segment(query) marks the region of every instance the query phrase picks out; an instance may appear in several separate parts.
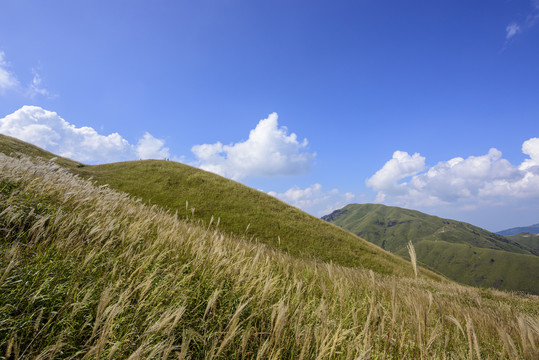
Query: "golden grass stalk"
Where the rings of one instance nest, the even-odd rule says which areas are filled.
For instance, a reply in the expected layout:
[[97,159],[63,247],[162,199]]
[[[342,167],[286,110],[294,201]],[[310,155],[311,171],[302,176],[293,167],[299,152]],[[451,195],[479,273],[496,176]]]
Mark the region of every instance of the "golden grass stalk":
[[415,276],[417,279],[418,274],[417,265],[417,261],[415,249],[412,242],[410,240],[407,245],[407,247],[410,257],[414,271]]

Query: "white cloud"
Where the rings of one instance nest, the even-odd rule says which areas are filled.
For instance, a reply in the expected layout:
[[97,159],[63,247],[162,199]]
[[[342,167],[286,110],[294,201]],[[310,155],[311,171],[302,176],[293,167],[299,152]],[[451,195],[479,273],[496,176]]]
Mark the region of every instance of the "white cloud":
[[52,98],[54,97],[49,91],[42,86],[42,79],[38,72],[34,69],[33,70],[33,78],[32,83],[28,86],[28,90],[27,92],[29,96],[33,98],[36,95],[40,95]]
[[378,201],[384,201],[385,193],[388,192],[395,194],[405,191],[406,183],[398,183],[398,180],[414,175],[424,170],[425,166],[425,158],[416,153],[411,156],[406,152],[400,151],[395,151],[392,158],[379,170],[370,178],[366,182],[367,186],[371,187],[375,190],[379,191]]
[[0,94],[4,94],[8,90],[13,90],[19,88],[20,85],[18,80],[14,74],[7,69],[9,65],[6,61],[4,52],[0,51]]
[[506,39],[510,39],[511,38],[521,31],[521,29],[519,25],[515,23],[510,23],[506,28]]
[[250,131],[249,137],[246,141],[224,146],[222,143],[196,145],[192,147],[192,151],[198,160],[195,165],[203,169],[237,180],[252,176],[266,177],[296,175],[308,172],[316,154],[305,151],[308,143],[306,138],[300,143],[295,133],[287,134],[288,130],[285,126],[279,127],[277,113],[272,113],[266,119],[260,120],[256,128]]
[[[508,161],[502,158],[502,153],[493,147],[486,155],[463,158],[459,157],[440,162],[423,172],[420,159],[424,159],[418,154],[410,155],[400,152],[385,164],[379,171],[366,181],[366,185],[377,191],[377,201],[397,205],[413,207],[427,207],[444,205],[457,206],[462,209],[476,208],[480,204],[502,204],[515,199],[539,198],[539,139],[533,138],[524,142],[522,147],[523,153],[530,156],[518,166],[514,166]],[[401,182],[406,177],[410,177],[409,182]],[[416,156],[415,167],[411,164]]]
[[5,58],[5,53],[0,50],[0,95],[4,94],[8,91],[15,91],[29,98],[33,98],[37,95],[45,96],[51,98],[56,97],[50,93],[49,90],[45,89],[42,84],[42,79],[38,72],[34,69],[32,69],[33,77],[32,82],[25,87],[22,87],[16,75],[8,70],[9,65]]
[[143,137],[144,138],[139,139],[136,149],[139,158],[144,159],[161,159],[170,157],[170,153],[168,148],[164,147],[164,141],[153,137],[150,133],[146,132]]
[[276,197],[285,202],[301,209],[316,216],[322,216],[330,213],[337,209],[341,208],[353,201],[356,197],[351,193],[340,193],[336,188],[325,192],[320,184],[315,184],[303,189],[296,186],[282,193],[278,193],[271,191],[267,193],[270,195]]
[[520,170],[524,170],[529,169],[535,166],[539,166],[539,138],[531,138],[523,143],[522,148],[522,152],[531,158],[525,160],[519,167]]
[[506,44],[512,38],[516,35],[525,31],[527,31],[536,26],[539,21],[539,0],[531,0],[531,9],[528,14],[520,23],[514,22],[510,23],[506,28]]
[[167,148],[163,148],[164,142],[155,138],[147,132],[136,147],[132,145],[125,139],[117,133],[102,135],[90,127],[77,127],[67,122],[56,113],[36,106],[25,106],[0,120],[0,133],[14,137],[38,146],[58,155],[86,163],[101,163],[117,161],[132,160],[140,158],[162,158],[169,155]]

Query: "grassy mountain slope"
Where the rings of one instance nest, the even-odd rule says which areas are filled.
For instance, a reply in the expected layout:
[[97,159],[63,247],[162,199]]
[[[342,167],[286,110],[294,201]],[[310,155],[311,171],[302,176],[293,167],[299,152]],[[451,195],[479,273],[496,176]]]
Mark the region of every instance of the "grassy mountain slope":
[[220,229],[249,238],[253,237],[271,246],[285,250],[296,256],[311,257],[348,266],[361,266],[372,269],[378,272],[400,274],[409,271],[409,267],[391,255],[378,249],[367,242],[319,220],[268,195],[217,175],[175,162],[148,160],[90,166],[78,169],[80,174],[94,179],[100,184],[109,184],[112,188],[127,192],[146,201],[176,210],[182,215],[191,216],[191,209],[194,209],[195,218],[210,222],[212,215],[215,220],[220,219]]
[[507,237],[513,241],[536,251],[537,252],[539,252],[539,234],[533,233],[529,233],[523,232],[525,233],[521,233]]
[[388,250],[404,257],[408,257],[406,246],[409,240],[414,243],[419,262],[457,281],[471,285],[511,290],[516,290],[539,293],[539,259],[537,250],[528,246],[469,224],[428,215],[417,211],[375,204],[351,204],[323,218],[344,228]]
[[[534,294],[538,294],[539,270],[539,260],[535,255],[516,254],[511,252],[474,247],[463,243],[453,243],[437,240],[421,240],[414,244],[418,260],[422,264],[439,272],[450,278],[469,285],[523,291]],[[401,249],[395,253],[406,258],[408,254],[406,249]]]
[[[151,160],[126,162],[91,166],[87,166],[60,157],[56,162],[84,178],[91,178],[98,183],[130,194],[143,200],[178,212],[180,217],[192,217],[192,208],[196,219],[200,219],[209,224],[213,216],[213,225],[219,220],[219,228],[230,233],[265,243],[276,248],[284,250],[295,256],[318,259],[346,266],[358,266],[373,270],[378,273],[391,274],[402,276],[412,276],[413,272],[409,263],[337,227],[320,220],[280,201],[273,197],[217,175],[175,162]],[[0,135],[0,151],[7,154],[16,152],[49,159],[54,155],[16,139]],[[422,269],[425,274],[434,278],[440,277],[429,271]]]
[[3,153],[8,156],[11,154],[15,155],[19,154],[35,158],[40,158],[46,160],[54,159],[55,162],[63,167],[71,169],[77,168],[77,166],[83,166],[83,164],[63,157],[61,157],[33,145],[12,137],[0,134],[0,153]]
[[453,359],[489,358],[534,359],[539,353],[539,299],[534,296],[524,296],[436,281],[421,275],[416,279],[380,275],[364,269],[353,269],[295,257],[262,244],[229,235],[176,216],[158,207],[146,205],[118,192],[83,181],[55,165],[5,157],[0,153],[0,358],[15,359],[55,358],[70,359],[267,359],[355,359],[359,358],[394,359],[443,358],[450,353]]

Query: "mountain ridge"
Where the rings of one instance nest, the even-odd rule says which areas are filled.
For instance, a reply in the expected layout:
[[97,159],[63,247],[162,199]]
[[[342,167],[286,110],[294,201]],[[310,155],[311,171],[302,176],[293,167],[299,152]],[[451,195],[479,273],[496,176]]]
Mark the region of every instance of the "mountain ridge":
[[344,228],[373,243],[404,258],[409,258],[407,246],[409,240],[414,244],[419,263],[452,279],[469,285],[530,292],[535,294],[539,292],[539,277],[535,274],[539,274],[539,250],[525,242],[513,240],[469,224],[426,214],[413,210],[377,204],[350,204],[322,218]]
[[495,233],[504,236],[509,236],[516,235],[522,233],[528,233],[539,234],[539,223],[533,225],[521,227],[516,227],[504,230]]

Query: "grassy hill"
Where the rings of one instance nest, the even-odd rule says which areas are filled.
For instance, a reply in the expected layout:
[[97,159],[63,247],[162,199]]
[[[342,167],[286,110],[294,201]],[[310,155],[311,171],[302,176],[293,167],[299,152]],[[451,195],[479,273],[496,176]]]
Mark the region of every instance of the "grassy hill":
[[4,153],[6,155],[24,155],[33,158],[38,158],[46,160],[54,159],[54,162],[68,169],[74,169],[78,166],[84,166],[83,164],[63,157],[61,157],[42,149],[36,146],[12,137],[0,134],[0,153]]
[[409,256],[406,246],[409,240],[413,242],[420,263],[452,279],[469,285],[530,292],[535,294],[539,294],[539,253],[537,249],[525,243],[515,241],[466,223],[436,217],[412,210],[375,204],[351,204],[323,218],[354,233],[383,248],[406,258]]
[[55,164],[7,157],[0,153],[0,359],[397,359],[425,359],[450,357],[456,359],[535,359],[539,354],[539,301],[537,297],[462,286],[448,281],[434,280],[421,273],[417,279],[380,274],[361,268],[349,268],[294,256],[266,245],[179,217],[169,210],[145,204],[125,194],[78,178]]
[[[346,231],[325,222],[264,193],[209,172],[176,162],[152,160],[125,162],[91,166],[58,157],[37,147],[7,136],[0,135],[0,151],[6,154],[18,153],[45,159],[57,158],[55,162],[83,178],[90,178],[100,185],[107,185],[114,189],[128,193],[147,203],[158,205],[178,213],[181,218],[190,217],[218,227],[223,231],[242,237],[267,244],[299,257],[316,259],[346,266],[364,267],[379,273],[412,277],[413,273],[410,264],[400,258],[369,243]],[[425,269],[421,269],[427,277],[440,278],[439,276]]]
[[359,266],[372,269],[376,272],[411,276],[410,267],[399,259],[361,239],[338,228],[330,225],[266,194],[220,176],[178,163],[168,161],[146,160],[91,166],[76,169],[79,175],[94,179],[99,184],[107,184],[114,188],[131,194],[149,203],[160,205],[178,212],[181,217],[194,217],[209,224],[213,216],[213,223],[219,222],[219,227],[224,231],[256,240],[286,251],[296,256],[310,257],[347,266]]

